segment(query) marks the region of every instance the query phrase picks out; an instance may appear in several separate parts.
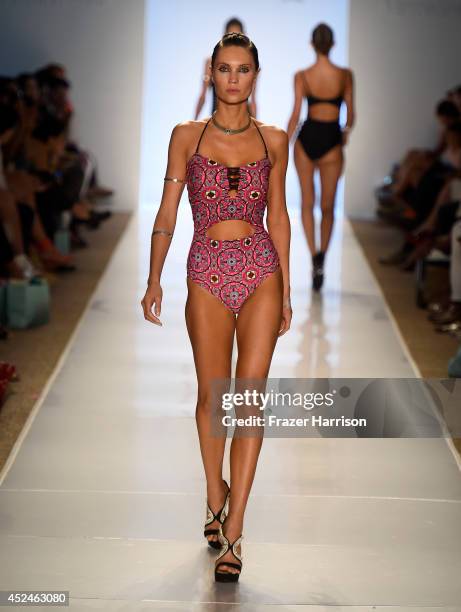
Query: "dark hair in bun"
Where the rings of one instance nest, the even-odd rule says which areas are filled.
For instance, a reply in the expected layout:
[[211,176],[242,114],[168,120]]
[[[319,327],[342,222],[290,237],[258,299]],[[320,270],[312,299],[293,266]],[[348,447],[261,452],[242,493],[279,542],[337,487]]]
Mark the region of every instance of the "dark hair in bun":
[[243,33],[245,32],[245,29],[242,22],[239,18],[235,17],[232,17],[226,22],[225,27],[225,31],[226,33],[229,29],[231,25],[237,25],[240,31]]
[[244,34],[232,32],[234,33],[225,34],[215,46],[211,58],[211,66],[214,66],[218,51],[222,48],[232,46],[239,46],[248,49],[252,55],[255,63],[256,70],[259,70],[259,61],[257,49],[252,41]]
[[324,23],[320,23],[312,32],[312,42],[314,47],[317,52],[322,54],[327,55],[331,49],[334,43],[334,36],[333,31],[328,25]]

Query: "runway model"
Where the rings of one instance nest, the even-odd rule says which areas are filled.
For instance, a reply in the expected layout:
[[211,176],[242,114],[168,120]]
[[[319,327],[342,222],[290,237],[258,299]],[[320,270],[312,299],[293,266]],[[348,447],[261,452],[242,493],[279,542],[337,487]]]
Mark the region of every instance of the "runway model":
[[[290,141],[295,131],[298,123],[303,98],[307,97],[308,107],[308,116],[297,136],[294,146],[294,160],[300,183],[302,198],[302,222],[308,245],[312,258],[312,286],[317,292],[322,286],[324,278],[324,262],[332,231],[334,218],[334,205],[338,181],[343,171],[343,146],[347,144],[348,136],[355,120],[353,75],[351,70],[336,66],[329,60],[329,53],[334,43],[333,31],[327,24],[320,24],[313,30],[311,43],[316,51],[317,59],[313,65],[296,73],[294,80],[295,99],[293,111],[288,124],[287,132]],[[320,174],[321,192],[321,207],[320,250],[316,248],[314,215],[313,210],[315,201],[314,172],[317,168]],[[340,108],[344,101],[347,106],[347,121],[345,127],[341,128],[339,121]]]
[[[217,109],[217,102],[216,93],[211,78],[211,59],[209,56],[205,61],[201,91],[197,103],[195,111],[194,119],[197,120],[203,107],[208,89],[211,88],[212,94],[212,113]],[[225,25],[224,34],[233,32],[245,34],[244,26],[241,20],[235,17],[229,19]],[[250,116],[257,117],[256,96],[256,81],[254,87],[248,102]]]
[[[285,199],[285,179],[288,156],[288,138],[284,131],[256,120],[249,115],[247,102],[259,72],[258,52],[253,43],[243,34],[231,33],[224,36],[214,49],[211,60],[211,76],[217,95],[217,111],[207,120],[183,122],[172,129],[164,190],[152,233],[148,286],[142,302],[145,319],[159,325],[162,300],[161,273],[173,233],[181,194],[186,183],[194,221],[194,233],[187,260],[187,279],[188,295],[185,307],[186,323],[193,351],[198,383],[196,419],[207,486],[207,517],[204,534],[209,545],[220,550],[215,569],[215,580],[237,582],[242,566],[241,541],[245,511],[262,442],[262,436],[244,437],[236,427],[230,449],[230,486],[221,478],[226,437],[212,436],[211,419],[219,408],[211,403],[211,384],[214,379],[230,379],[233,342],[236,334],[238,352],[235,379],[267,379],[274,349],[278,338],[289,329],[292,315],[290,300],[289,265],[290,226]],[[268,232],[264,227],[263,218],[266,207]]]

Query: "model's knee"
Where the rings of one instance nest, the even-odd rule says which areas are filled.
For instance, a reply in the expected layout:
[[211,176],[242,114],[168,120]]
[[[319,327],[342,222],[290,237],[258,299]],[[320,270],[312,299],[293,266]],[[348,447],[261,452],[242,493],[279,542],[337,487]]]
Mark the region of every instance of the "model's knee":
[[334,206],[332,205],[324,205],[326,206],[322,206],[321,211],[322,209],[322,217],[324,218],[333,219],[334,215]]
[[309,215],[313,214],[314,204],[315,200],[313,196],[312,198],[304,198],[302,202],[302,207],[301,211],[303,215]]
[[204,416],[210,416],[212,411],[211,409],[212,403],[211,394],[204,394],[198,396],[196,406],[196,418],[201,418]]
[[217,410],[221,408],[220,401],[221,396],[226,393],[226,389],[212,389],[207,390],[203,391],[199,391],[197,398],[196,409],[196,417],[201,418],[205,416],[211,417]]
[[243,394],[247,393],[254,397],[252,393],[262,393],[266,385],[266,381],[269,371],[270,364],[268,364],[266,359],[263,359],[264,363],[251,365],[237,362],[236,369],[236,379],[241,381],[236,387],[236,392]]

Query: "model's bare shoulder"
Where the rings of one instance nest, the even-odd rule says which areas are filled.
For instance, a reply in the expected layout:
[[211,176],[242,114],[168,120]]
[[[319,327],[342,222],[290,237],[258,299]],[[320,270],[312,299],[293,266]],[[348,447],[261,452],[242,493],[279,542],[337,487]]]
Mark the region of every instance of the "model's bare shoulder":
[[188,121],[181,122],[174,126],[172,132],[172,136],[178,139],[186,139],[192,137],[202,129],[207,121],[201,120],[196,121],[190,120],[186,120]]
[[352,72],[349,68],[341,66],[334,64],[332,64],[333,66],[342,77],[346,80],[352,76]]
[[276,125],[272,125],[257,121],[257,124],[262,134],[269,152],[269,156],[273,163],[277,160],[286,160],[288,153],[288,136],[286,131]]
[[302,69],[297,71],[296,71],[294,75],[294,79],[295,81],[299,81],[302,80],[304,75],[303,76],[304,70]]
[[258,126],[262,133],[270,149],[275,151],[283,149],[288,146],[288,137],[287,132],[283,129],[275,125],[267,124],[257,121]]
[[195,143],[204,127],[206,122],[205,120],[193,121],[194,120],[189,120],[177,124],[173,129],[171,135],[171,140],[172,146],[188,151],[191,147],[192,143]]

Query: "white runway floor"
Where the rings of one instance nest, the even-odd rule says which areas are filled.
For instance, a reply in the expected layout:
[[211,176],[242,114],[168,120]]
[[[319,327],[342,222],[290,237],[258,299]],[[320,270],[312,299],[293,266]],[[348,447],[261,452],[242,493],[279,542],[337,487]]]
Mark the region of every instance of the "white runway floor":
[[[182,201],[174,240],[164,270],[163,329],[149,324],[143,318],[140,303],[145,287],[153,212],[144,209],[132,220],[73,337],[2,474],[0,490],[0,589],[70,590],[72,610],[148,611],[328,611],[461,611],[461,474],[454,455],[445,439],[265,439],[247,513],[243,544],[244,566],[238,586],[213,583],[213,552],[209,551],[202,536],[205,507],[205,491],[194,417],[196,384],[191,351],[184,322],[185,260],[193,229],[186,200]],[[419,373],[409,357],[348,223],[338,218],[322,297],[311,299],[307,251],[296,214],[292,215],[292,293],[294,314],[292,330],[279,341],[271,368],[271,377],[419,377]]]

